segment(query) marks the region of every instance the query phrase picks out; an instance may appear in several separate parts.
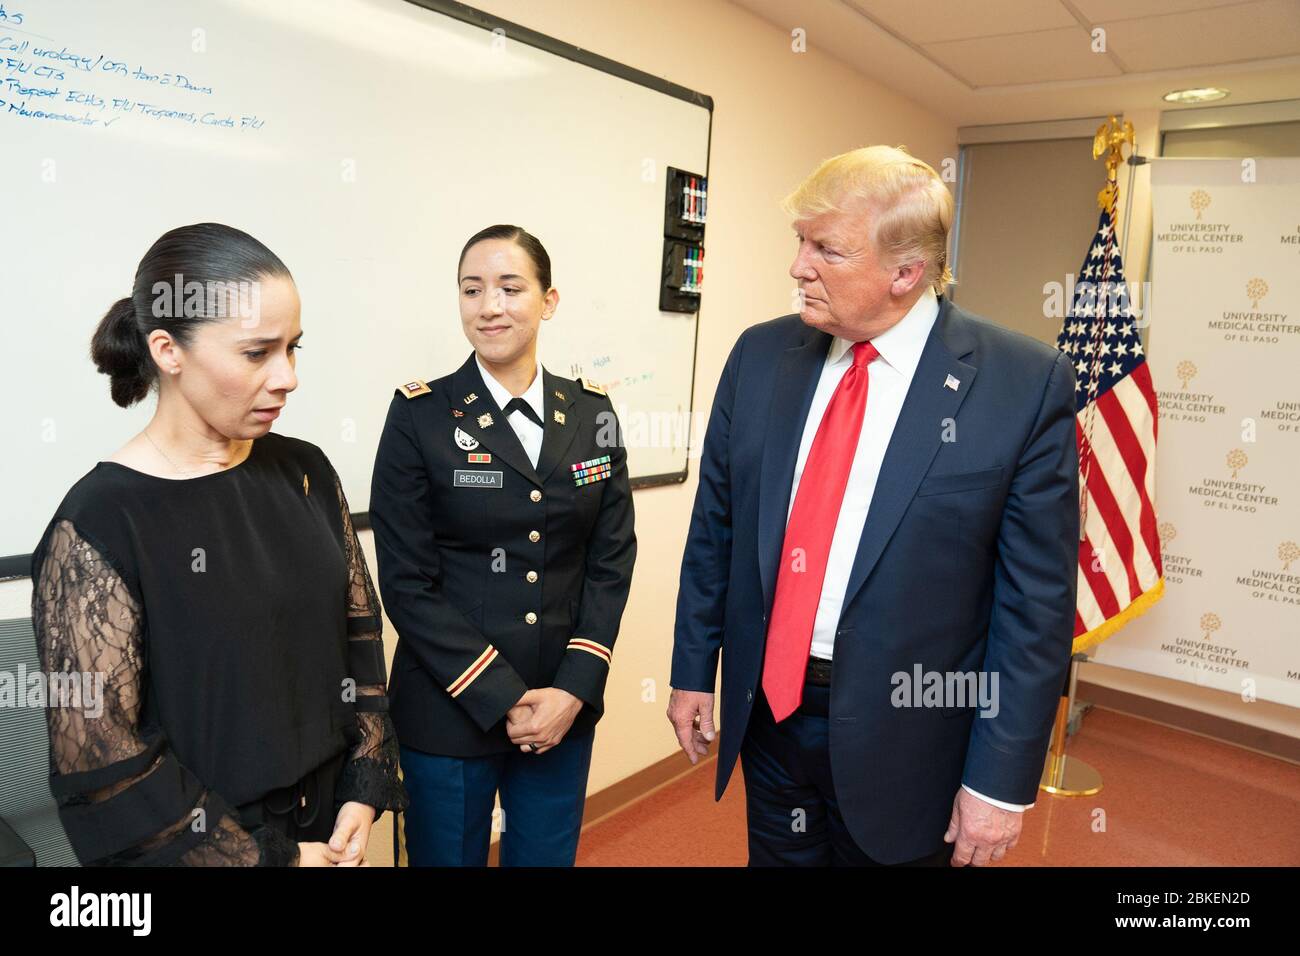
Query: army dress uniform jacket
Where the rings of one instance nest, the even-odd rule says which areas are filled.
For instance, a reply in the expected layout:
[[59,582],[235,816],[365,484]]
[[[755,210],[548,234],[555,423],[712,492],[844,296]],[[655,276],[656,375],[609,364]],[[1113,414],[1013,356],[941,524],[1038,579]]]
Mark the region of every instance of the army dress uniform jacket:
[[554,686],[568,691],[585,702],[568,733],[577,735],[592,729],[602,714],[605,683],[630,586],[636,548],[626,455],[610,400],[599,387],[541,372],[544,377],[544,435],[536,469],[486,386],[472,354],[457,372],[443,378],[400,386],[390,406],[374,466],[370,509],[384,607],[399,636],[389,687],[390,711],[400,744],[429,753],[465,757],[512,751],[504,717],[528,689]]

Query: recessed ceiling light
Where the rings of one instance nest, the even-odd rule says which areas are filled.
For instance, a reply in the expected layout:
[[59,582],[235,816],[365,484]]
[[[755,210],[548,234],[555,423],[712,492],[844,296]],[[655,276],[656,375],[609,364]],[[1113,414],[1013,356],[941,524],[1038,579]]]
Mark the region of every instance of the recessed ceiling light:
[[1166,102],[1185,104],[1208,102],[1223,99],[1229,95],[1229,91],[1225,89],[1216,87],[1207,87],[1178,90],[1165,94],[1163,98]]

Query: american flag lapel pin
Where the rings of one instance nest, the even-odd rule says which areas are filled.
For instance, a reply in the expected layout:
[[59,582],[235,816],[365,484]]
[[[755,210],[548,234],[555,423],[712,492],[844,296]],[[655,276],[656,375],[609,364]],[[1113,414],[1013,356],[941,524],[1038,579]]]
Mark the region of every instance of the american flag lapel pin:
[[948,374],[944,384],[945,387],[954,391],[958,390],[960,383],[953,375]]

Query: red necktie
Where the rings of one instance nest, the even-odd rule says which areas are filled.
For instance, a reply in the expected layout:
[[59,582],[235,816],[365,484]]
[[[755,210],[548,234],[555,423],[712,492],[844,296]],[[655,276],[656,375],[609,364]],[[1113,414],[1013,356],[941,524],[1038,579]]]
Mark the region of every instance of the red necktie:
[[869,386],[868,364],[880,354],[869,341],[853,345],[853,365],[844,374],[823,415],[807,459],[785,533],[781,562],[767,635],[762,686],[776,721],[782,721],[797,709],[801,701],[815,620],[833,537],[860,434]]

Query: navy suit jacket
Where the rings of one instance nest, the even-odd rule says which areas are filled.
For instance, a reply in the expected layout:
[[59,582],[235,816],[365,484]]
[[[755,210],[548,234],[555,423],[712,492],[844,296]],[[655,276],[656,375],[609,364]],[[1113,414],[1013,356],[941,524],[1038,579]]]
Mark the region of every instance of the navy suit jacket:
[[[837,801],[851,835],[865,853],[883,864],[914,859],[938,851],[961,783],[997,800],[1034,803],[1057,703],[1067,674],[1074,629],[1078,550],[1078,494],[1074,371],[1066,355],[1040,342],[971,315],[940,296],[940,307],[889,443],[852,568],[835,639],[828,740]],[[716,392],[700,464],[700,478],[681,570],[671,681],[674,688],[713,692],[722,659],[721,732],[715,797],[720,800],[734,767],[761,681],[768,616],[771,611],[800,439],[832,337],[790,314],[746,329],[731,351]],[[997,716],[977,716],[978,706],[898,707],[891,703],[899,673],[915,676],[919,672],[997,675]]]

